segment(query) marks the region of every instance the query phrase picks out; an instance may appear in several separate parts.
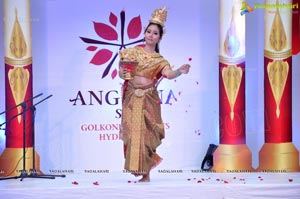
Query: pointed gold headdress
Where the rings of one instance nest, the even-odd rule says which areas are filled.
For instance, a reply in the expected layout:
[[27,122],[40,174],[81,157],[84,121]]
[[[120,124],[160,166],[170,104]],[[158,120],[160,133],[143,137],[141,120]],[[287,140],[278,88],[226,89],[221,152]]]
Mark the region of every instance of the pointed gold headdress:
[[164,8],[156,9],[154,10],[152,14],[152,18],[148,21],[151,23],[155,23],[161,25],[163,28],[164,26],[164,22],[166,21],[167,15],[167,11],[166,7],[162,7]]

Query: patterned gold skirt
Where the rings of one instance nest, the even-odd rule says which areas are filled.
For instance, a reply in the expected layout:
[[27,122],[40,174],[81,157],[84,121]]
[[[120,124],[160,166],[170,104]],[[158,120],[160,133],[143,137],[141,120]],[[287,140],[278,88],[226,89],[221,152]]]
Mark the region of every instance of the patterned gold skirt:
[[162,160],[156,152],[156,148],[161,144],[161,141],[164,137],[164,125],[161,116],[160,100],[157,91],[155,87],[141,88],[134,88],[128,84],[128,87],[124,89],[121,127],[120,136],[124,143],[125,169],[126,170],[135,174],[140,174],[147,173]]

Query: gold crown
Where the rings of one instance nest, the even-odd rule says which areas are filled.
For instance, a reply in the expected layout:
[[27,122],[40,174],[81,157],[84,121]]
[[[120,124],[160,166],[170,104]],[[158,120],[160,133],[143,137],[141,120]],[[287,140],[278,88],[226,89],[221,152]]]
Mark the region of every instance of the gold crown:
[[156,8],[152,14],[152,18],[149,20],[151,23],[155,23],[161,25],[163,28],[164,26],[164,22],[166,21],[167,15],[167,11],[166,7],[162,7],[164,8],[157,9]]

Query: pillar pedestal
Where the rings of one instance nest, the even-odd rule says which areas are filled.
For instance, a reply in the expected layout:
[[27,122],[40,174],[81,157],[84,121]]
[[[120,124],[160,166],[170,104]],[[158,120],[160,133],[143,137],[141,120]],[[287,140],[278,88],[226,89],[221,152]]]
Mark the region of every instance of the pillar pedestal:
[[[3,152],[0,157],[0,177],[18,176],[21,175],[21,170],[23,170],[23,148],[6,148]],[[26,148],[25,161],[25,170],[29,173],[31,168],[32,170],[33,168],[33,149],[31,146],[30,148]],[[43,174],[40,170],[40,159],[39,155],[35,152],[35,168],[38,174]]]
[[213,155],[213,161],[214,167],[213,165],[212,171],[219,172],[249,172],[253,171],[252,164],[252,154],[250,150],[248,148],[246,144],[233,145],[221,144],[220,144],[216,150]]
[[298,172],[299,170],[299,153],[298,151],[292,142],[287,142],[285,143],[265,143],[262,147],[259,153],[259,166],[256,171],[275,172]]

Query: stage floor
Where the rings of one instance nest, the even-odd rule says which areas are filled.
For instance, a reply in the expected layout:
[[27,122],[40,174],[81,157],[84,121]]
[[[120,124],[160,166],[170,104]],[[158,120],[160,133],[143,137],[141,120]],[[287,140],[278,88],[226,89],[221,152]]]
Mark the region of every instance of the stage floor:
[[70,173],[66,173],[66,177],[57,177],[54,179],[24,178],[21,182],[20,178],[4,180],[0,180],[0,199],[46,199],[50,198],[63,199],[82,199],[107,198],[111,199],[118,198],[149,198],[174,199],[181,198],[188,199],[193,198],[197,199],[201,198],[210,199],[272,199],[276,198],[285,199],[300,199],[300,173],[208,173],[194,172],[191,170],[179,171],[153,170],[150,183],[138,183],[136,178],[130,174],[121,172],[97,173],[78,174]]

